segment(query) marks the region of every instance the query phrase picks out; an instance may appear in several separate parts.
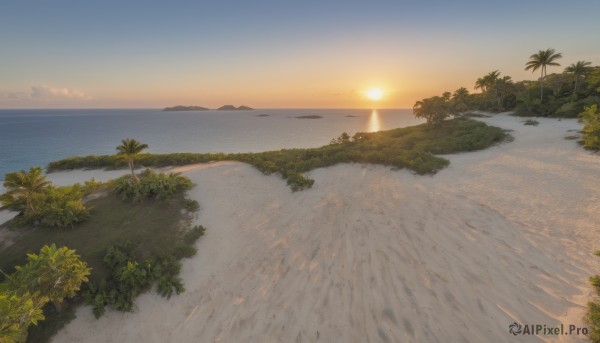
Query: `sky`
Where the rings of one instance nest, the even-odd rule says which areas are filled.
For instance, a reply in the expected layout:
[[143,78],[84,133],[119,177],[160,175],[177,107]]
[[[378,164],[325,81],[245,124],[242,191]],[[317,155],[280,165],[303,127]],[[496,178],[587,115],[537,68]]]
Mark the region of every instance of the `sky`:
[[[225,104],[246,105],[258,108],[411,108],[417,100],[464,86],[473,91],[474,80],[495,69],[516,80],[535,79],[539,76],[523,69],[529,56],[539,50],[553,48],[562,53],[561,66],[547,69],[549,73],[558,72],[571,63],[584,59],[600,66],[599,21],[600,1],[540,1],[536,0],[472,1],[332,1],[328,0],[280,1],[128,1],[94,0],[50,1],[8,0],[0,3],[0,108],[157,108],[176,105],[196,105],[215,108]],[[383,90],[383,98],[376,103],[364,95],[374,86]]]

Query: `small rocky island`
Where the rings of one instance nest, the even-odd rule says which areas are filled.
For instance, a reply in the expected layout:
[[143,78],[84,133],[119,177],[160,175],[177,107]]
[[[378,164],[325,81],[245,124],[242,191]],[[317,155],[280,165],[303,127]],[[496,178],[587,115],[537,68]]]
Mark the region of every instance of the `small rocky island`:
[[235,106],[231,105],[225,105],[220,107],[216,110],[224,110],[228,111],[241,110],[253,110],[253,108],[243,105],[236,108]]
[[184,106],[178,105],[180,106],[168,107],[164,108],[163,111],[202,111],[209,110],[209,109],[204,107],[198,106]]
[[324,117],[317,115],[304,115],[302,116],[297,116],[294,118],[301,119],[320,119]]

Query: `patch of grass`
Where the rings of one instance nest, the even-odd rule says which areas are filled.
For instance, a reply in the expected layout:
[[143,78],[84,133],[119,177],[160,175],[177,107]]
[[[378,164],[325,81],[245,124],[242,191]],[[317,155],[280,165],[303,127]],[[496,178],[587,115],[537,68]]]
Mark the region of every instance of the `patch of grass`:
[[[438,127],[430,127],[425,124],[372,133],[359,132],[352,137],[345,133],[337,139],[332,140],[331,144],[311,149],[287,149],[257,153],[229,154],[180,154],[142,155],[138,160],[139,165],[160,167],[170,165],[178,165],[225,160],[235,160],[251,164],[265,174],[278,173],[285,179],[293,191],[310,188],[314,181],[301,174],[317,168],[330,166],[340,163],[362,163],[381,164],[399,169],[406,168],[418,174],[432,174],[448,165],[449,161],[433,154],[446,154],[484,149],[496,143],[505,141],[510,136],[503,130],[466,117],[443,121]],[[117,156],[87,156],[71,158],[50,163],[47,171],[88,168],[115,168],[124,166],[125,162]]]
[[529,120],[523,121],[524,125],[537,126],[540,124],[537,120],[527,119]]
[[[81,258],[92,268],[91,281],[98,281],[106,278],[109,274],[102,261],[108,247],[123,241],[134,242],[133,251],[134,256],[142,260],[156,254],[164,252],[167,248],[176,246],[180,235],[182,221],[188,220],[188,216],[180,212],[184,205],[184,194],[177,194],[165,201],[145,201],[140,203],[124,202],[116,194],[110,193],[105,196],[92,200],[87,203],[91,209],[91,216],[89,220],[70,230],[61,230],[46,228],[24,228],[18,230],[17,236],[13,238],[14,243],[0,251],[0,269],[7,273],[11,273],[16,265],[23,265],[26,261],[26,254],[38,251],[44,245],[54,243],[58,246],[66,246],[77,251]],[[9,222],[2,226],[10,226]]]
[[[91,216],[89,220],[69,230],[61,230],[53,228],[26,228],[20,227],[15,231],[14,243],[0,250],[0,269],[7,274],[13,272],[16,265],[23,265],[26,261],[26,254],[40,250],[42,246],[53,243],[59,246],[66,246],[75,250],[92,269],[92,273],[89,277],[90,282],[82,287],[82,292],[86,292],[90,284],[103,285],[110,284],[114,271],[104,262],[108,249],[128,241],[132,259],[136,261],[160,261],[172,259],[177,265],[177,259],[192,256],[196,251],[193,243],[204,234],[205,228],[199,226],[182,230],[190,220],[190,214],[185,214],[181,209],[185,208],[186,199],[184,193],[180,192],[167,199],[160,201],[144,201],[136,203],[129,201],[123,201],[112,191],[105,196],[90,200],[87,204],[91,209]],[[29,342],[47,342],[61,328],[74,318],[73,304],[67,303],[64,310],[57,313],[51,308],[45,308],[45,319],[31,328]],[[177,275],[179,268],[166,276],[164,266],[162,272],[155,268],[154,273],[159,277],[160,293],[170,297],[174,290],[177,294],[184,289]],[[10,228],[11,221],[1,226]]]

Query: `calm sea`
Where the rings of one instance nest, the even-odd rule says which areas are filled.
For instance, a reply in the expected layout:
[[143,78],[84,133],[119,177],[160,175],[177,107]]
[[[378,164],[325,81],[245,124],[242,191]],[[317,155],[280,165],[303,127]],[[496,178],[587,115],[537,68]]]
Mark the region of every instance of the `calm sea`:
[[[304,148],[323,146],[343,132],[351,134],[361,131],[377,131],[418,124],[422,122],[414,118],[410,109],[388,110],[373,110],[351,109],[345,110],[305,109],[276,109],[245,111],[216,111],[164,112],[152,109],[97,109],[87,110],[0,110],[0,180],[8,172],[39,166],[45,167],[48,162],[76,155],[103,154],[113,154],[122,138],[134,138],[150,146],[148,152],[156,153],[183,152],[255,152],[285,148]],[[295,117],[320,115],[322,119],[300,119]]]

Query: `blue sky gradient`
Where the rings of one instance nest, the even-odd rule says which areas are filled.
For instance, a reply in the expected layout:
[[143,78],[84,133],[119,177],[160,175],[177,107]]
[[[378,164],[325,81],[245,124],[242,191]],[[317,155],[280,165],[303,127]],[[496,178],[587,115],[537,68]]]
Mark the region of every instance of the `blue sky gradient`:
[[[227,1],[195,2],[173,1],[11,1],[0,4],[0,43],[2,50],[0,69],[0,107],[159,107],[183,103],[214,107],[224,103],[247,104],[259,107],[370,107],[363,94],[369,87],[381,87],[386,93],[381,107],[409,107],[420,98],[465,86],[471,89],[476,78],[496,68],[516,80],[538,78],[522,69],[530,54],[551,47],[563,53],[562,67],[581,59],[600,64],[600,46],[598,42],[600,1],[573,1],[554,3],[543,1],[378,1]],[[563,67],[548,70],[559,72]]]

